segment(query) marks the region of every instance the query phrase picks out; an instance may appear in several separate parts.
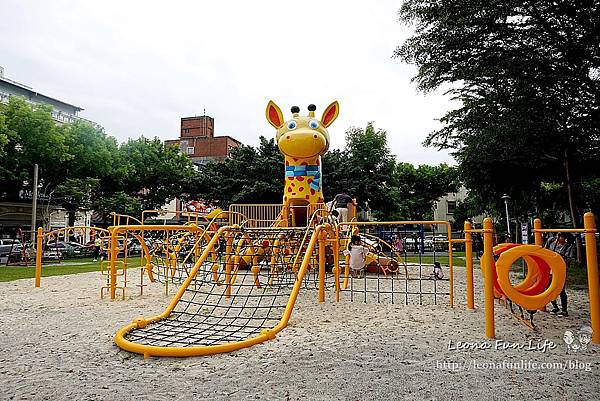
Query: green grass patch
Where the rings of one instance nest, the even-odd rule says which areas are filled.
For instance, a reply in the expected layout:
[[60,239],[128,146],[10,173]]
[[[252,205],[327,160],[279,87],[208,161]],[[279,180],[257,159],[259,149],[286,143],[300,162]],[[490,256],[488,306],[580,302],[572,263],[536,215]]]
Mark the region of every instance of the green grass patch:
[[[101,261],[93,262],[91,258],[79,258],[77,259],[67,259],[60,262],[62,263],[44,263],[42,266],[42,277],[75,274],[97,271],[101,271]],[[5,282],[23,279],[34,279],[35,275],[35,265],[23,266],[12,266],[0,265],[0,282]],[[140,266],[140,260],[138,256],[129,260],[128,268],[135,268]]]

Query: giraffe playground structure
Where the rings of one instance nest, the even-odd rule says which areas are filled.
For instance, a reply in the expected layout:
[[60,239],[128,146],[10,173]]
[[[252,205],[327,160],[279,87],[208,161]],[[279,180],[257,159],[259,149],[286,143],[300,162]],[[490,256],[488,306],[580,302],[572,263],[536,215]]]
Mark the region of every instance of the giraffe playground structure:
[[[466,271],[467,308],[474,308],[472,249],[470,235],[477,231],[465,226],[465,238],[453,238],[450,223],[446,221],[349,222],[338,224],[327,220],[322,184],[321,156],[330,148],[328,128],[339,115],[339,104],[336,100],[325,109],[320,120],[315,117],[316,106],[310,104],[308,116],[300,116],[299,106],[291,107],[292,118],[286,121],[279,107],[269,100],[265,117],[275,129],[278,146],[285,158],[285,181],[282,205],[276,218],[261,226],[252,223],[251,215],[232,223],[230,207],[229,224],[200,232],[193,224],[184,229],[191,233],[176,242],[179,248],[171,249],[173,241],[164,239],[160,248],[169,254],[160,260],[147,256],[147,271],[155,271],[155,276],[179,286],[166,310],[158,316],[136,319],[116,332],[115,342],[120,348],[146,356],[195,356],[234,351],[273,339],[288,323],[300,290],[317,292],[319,302],[325,302],[328,289],[336,301],[344,300],[379,303],[384,302],[425,305],[443,301],[454,307],[453,253],[457,244],[465,243],[467,264]],[[491,221],[486,220],[484,257],[485,287],[486,335],[493,338],[493,313],[494,281],[498,276],[503,296],[511,297],[511,285],[505,278],[512,261],[510,253],[523,257],[542,254],[537,248],[512,248],[493,266],[493,258]],[[548,302],[564,282],[564,268],[551,254],[543,253],[551,261],[546,265],[531,263],[531,273],[526,278],[526,290],[515,295],[525,307]],[[409,258],[406,251],[391,244],[393,238],[409,238],[409,227],[428,227],[436,235],[436,229],[445,228],[444,240],[435,235],[430,249],[434,263],[422,257],[423,239],[415,257]],[[352,235],[360,236],[367,249],[364,275],[354,278],[350,273],[349,255],[345,254]],[[141,237],[144,232],[162,228],[142,225],[110,227],[112,244],[116,244],[116,237],[130,231]],[[597,292],[589,295],[592,323],[600,335]],[[555,274],[550,291],[532,293],[531,284],[546,281],[549,270]],[[430,274],[436,259],[436,253],[444,253],[444,277]],[[591,276],[598,283],[597,263],[588,268]],[[495,267],[502,268],[502,275],[494,275]],[[177,227],[165,226],[163,230],[177,231]],[[118,254],[113,249],[113,266]],[[536,279],[541,271],[545,277]]]

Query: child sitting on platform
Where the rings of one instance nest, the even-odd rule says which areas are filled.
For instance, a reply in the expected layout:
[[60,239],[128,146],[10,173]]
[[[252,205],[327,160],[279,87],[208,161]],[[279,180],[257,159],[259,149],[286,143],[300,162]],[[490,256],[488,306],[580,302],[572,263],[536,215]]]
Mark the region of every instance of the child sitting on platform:
[[350,256],[350,271],[353,278],[360,278],[363,270],[365,266],[365,262],[368,251],[367,247],[363,246],[361,238],[359,235],[353,235],[351,238],[351,242],[348,246],[348,250],[346,251]]

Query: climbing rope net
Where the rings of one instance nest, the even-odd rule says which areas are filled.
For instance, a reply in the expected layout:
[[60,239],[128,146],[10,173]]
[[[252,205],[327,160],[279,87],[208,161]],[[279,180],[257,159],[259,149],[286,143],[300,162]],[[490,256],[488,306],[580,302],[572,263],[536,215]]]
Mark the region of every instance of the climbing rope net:
[[[345,265],[348,259],[340,258],[342,279],[342,293],[352,301],[375,303],[434,305],[448,302],[450,294],[450,278],[453,273],[449,266],[448,242],[440,235],[436,235],[436,226],[432,226],[434,232],[426,237],[417,235],[418,230],[411,229],[405,224],[389,224],[380,226],[358,226],[358,233],[361,237],[363,244],[368,250],[365,267],[358,277],[353,277],[350,270]],[[340,242],[345,249],[350,241],[352,230],[340,230]],[[438,278],[433,274],[435,261],[440,264],[443,276]],[[328,276],[328,285],[333,285],[333,276]],[[398,238],[402,244],[398,246]]]
[[[181,295],[167,317],[144,327],[133,330],[125,335],[125,339],[134,343],[162,347],[186,347],[211,346],[241,341],[257,335],[264,329],[272,328],[280,321],[290,296],[301,261],[305,257],[306,239],[306,228],[278,228],[274,229],[227,229],[214,241],[214,245],[204,253],[207,257],[196,259],[188,280],[184,282]],[[312,265],[316,268],[316,255],[314,251],[309,257]]]

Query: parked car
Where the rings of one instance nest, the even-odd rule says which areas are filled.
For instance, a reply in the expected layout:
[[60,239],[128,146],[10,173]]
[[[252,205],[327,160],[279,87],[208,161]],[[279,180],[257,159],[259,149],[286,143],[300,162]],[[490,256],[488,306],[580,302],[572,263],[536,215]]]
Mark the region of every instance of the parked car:
[[85,257],[92,256],[94,252],[93,243],[90,244],[92,245],[84,245],[77,242],[71,241],[70,241],[66,243],[73,248],[73,256],[76,257]]
[[63,253],[55,248],[53,249],[49,249],[43,252],[42,254],[42,258],[45,259],[49,259],[54,260],[63,259]]
[[429,235],[425,236],[424,241],[424,247],[426,251],[448,251],[448,241],[447,236],[439,234],[437,235]]
[[74,247],[71,245],[63,241],[54,241],[50,240],[46,245],[44,254],[48,253],[56,256],[57,257],[74,257],[75,255]]
[[[135,238],[130,238],[128,241],[128,253],[131,254],[140,254],[142,251],[142,246],[140,242]],[[144,240],[148,248],[150,249],[152,245],[150,239],[144,239]]]
[[22,251],[23,247],[20,241],[16,239],[0,239],[0,263],[3,263],[20,261],[22,257]]

